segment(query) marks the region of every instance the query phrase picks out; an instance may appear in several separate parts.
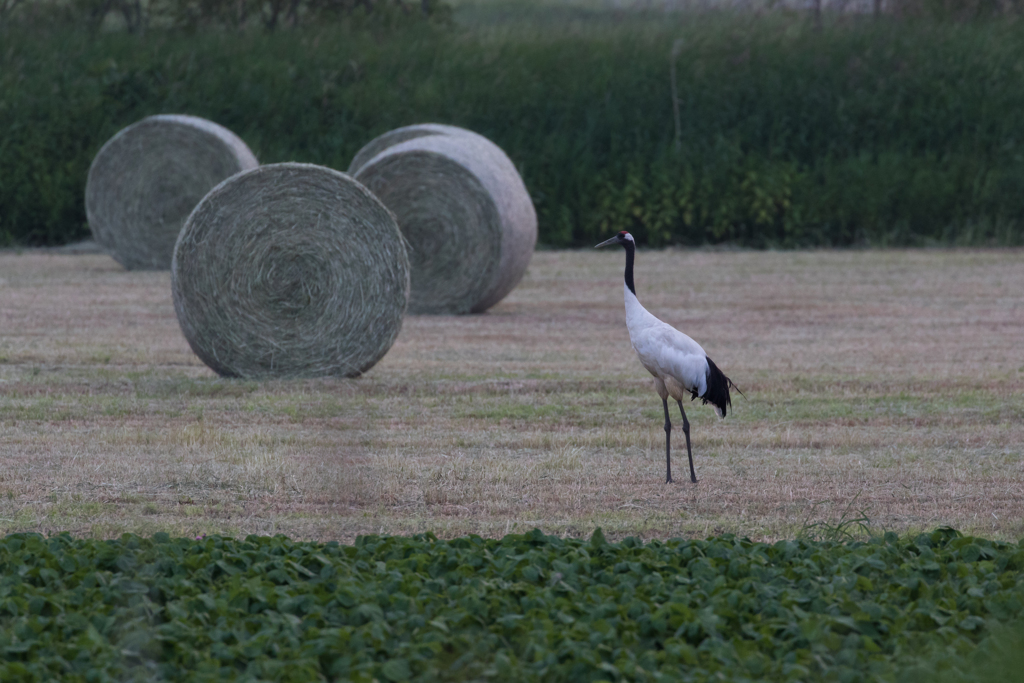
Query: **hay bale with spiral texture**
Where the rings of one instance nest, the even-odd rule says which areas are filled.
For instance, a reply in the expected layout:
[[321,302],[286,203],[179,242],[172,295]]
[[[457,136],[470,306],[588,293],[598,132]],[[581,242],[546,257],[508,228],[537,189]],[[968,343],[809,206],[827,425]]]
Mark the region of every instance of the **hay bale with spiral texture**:
[[375,138],[361,148],[353,158],[347,172],[354,177],[358,170],[378,154],[390,147],[412,139],[434,135],[466,135],[485,138],[474,132],[460,127],[443,124],[426,123],[406,126],[386,132]]
[[357,376],[372,367],[389,350],[400,330],[409,292],[409,265],[404,241],[393,216],[366,188],[345,174],[312,164],[285,163],[264,166],[232,176],[210,191],[190,214],[175,246],[172,268],[172,297],[182,332],[197,355],[220,375],[253,378],[329,376]]
[[174,245],[185,219],[210,189],[229,176],[258,166],[257,159],[241,139],[222,126],[198,117],[182,115],[158,115],[145,118],[121,130],[102,147],[92,162],[87,179],[85,199],[88,222],[95,239],[116,260],[129,270],[166,270],[170,268]]
[[534,206],[515,166],[498,146],[476,133],[451,126],[427,124],[394,130],[371,142],[355,158],[349,172],[372,191],[395,215],[408,244],[411,272],[410,313],[460,314],[482,312],[505,297],[520,281],[530,261],[537,237],[537,224]]

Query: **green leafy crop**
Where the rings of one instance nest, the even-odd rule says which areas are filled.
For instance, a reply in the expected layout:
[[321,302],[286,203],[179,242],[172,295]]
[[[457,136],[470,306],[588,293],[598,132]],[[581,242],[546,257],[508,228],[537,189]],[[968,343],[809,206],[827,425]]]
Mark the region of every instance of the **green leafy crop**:
[[173,539],[162,533],[148,539],[130,535],[108,541],[20,534],[0,540],[0,679],[7,681],[208,680],[501,681],[704,680],[841,681],[912,680],[938,671],[954,681],[978,651],[1001,652],[990,636],[1024,613],[1024,548],[965,536],[944,528],[908,541],[892,534],[867,542],[782,541],[769,545],[729,536],[707,539],[608,543],[599,530],[589,541],[562,539],[533,532],[501,539],[361,536],[353,546],[292,541],[283,537]]

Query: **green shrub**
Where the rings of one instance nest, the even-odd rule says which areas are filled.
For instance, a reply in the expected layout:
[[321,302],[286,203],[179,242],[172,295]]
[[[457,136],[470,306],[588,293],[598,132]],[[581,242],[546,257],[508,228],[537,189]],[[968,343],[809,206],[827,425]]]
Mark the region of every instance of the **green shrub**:
[[[401,125],[432,121],[465,126],[492,138],[517,162],[539,212],[541,242],[554,246],[586,246],[622,228],[653,245],[729,243],[755,247],[830,245],[1024,244],[1024,162],[1019,131],[1024,103],[1024,24],[1011,22],[938,23],[928,20],[845,20],[815,32],[803,18],[778,13],[766,16],[683,14],[667,18],[592,19],[547,27],[534,23],[461,26],[424,22],[402,24],[334,22],[273,32],[151,29],[143,38],[120,31],[99,32],[35,25],[0,33],[0,240],[16,244],[55,244],[86,236],[82,194],[88,165],[103,142],[124,126],[153,113],[187,113],[209,118],[240,134],[264,162],[296,160],[345,169],[354,152],[375,135]],[[681,36],[677,67],[680,119],[677,146],[669,77],[669,50]]]

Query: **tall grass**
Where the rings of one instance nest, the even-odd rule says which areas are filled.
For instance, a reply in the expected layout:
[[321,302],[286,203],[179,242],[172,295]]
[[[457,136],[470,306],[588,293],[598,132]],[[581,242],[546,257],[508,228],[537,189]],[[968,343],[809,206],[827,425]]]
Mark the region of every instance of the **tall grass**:
[[[711,13],[567,20],[556,24],[475,22],[471,25],[352,29],[337,25],[264,33],[150,31],[144,38],[122,33],[88,34],[57,28],[0,32],[0,241],[21,244],[54,244],[86,236],[82,197],[87,166],[100,146],[118,129],[148,114],[177,111],[210,118],[240,134],[264,162],[300,160],[345,169],[353,153],[376,134],[404,124],[431,121],[467,126],[497,141],[518,164],[538,209],[542,242],[554,246],[585,245],[615,230],[628,229],[649,244],[725,242],[750,246],[945,244],[1018,244],[1024,241],[1024,161],[1019,132],[1024,105],[1024,26],[1008,22],[943,23],[930,21],[849,19],[816,31],[803,17],[778,13],[765,16]],[[681,122],[677,147],[669,77],[671,45],[682,39],[676,66]]]

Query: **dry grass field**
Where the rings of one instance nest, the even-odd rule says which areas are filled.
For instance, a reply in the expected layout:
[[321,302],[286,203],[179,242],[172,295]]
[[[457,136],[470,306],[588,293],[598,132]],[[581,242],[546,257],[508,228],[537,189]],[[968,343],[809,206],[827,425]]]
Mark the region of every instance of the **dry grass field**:
[[689,405],[698,485],[686,481],[684,447],[674,453],[679,483],[665,485],[661,403],[630,347],[623,320],[621,251],[538,252],[523,283],[508,299],[480,317],[407,317],[399,340],[381,363],[360,379],[257,382],[219,379],[193,356],[176,323],[167,273],[126,272],[106,255],[0,251],[0,530],[102,536],[165,530],[175,535],[281,533],[297,538],[350,541],[361,532],[501,535],[534,527],[562,535],[588,535],[599,525],[610,538],[696,536],[730,532],[768,540],[835,528],[859,518],[873,531],[913,532],[945,525],[992,538],[1024,537],[1024,251],[717,252],[676,250],[638,253],[637,289],[651,311],[695,337],[745,393],[724,422],[698,402]]

